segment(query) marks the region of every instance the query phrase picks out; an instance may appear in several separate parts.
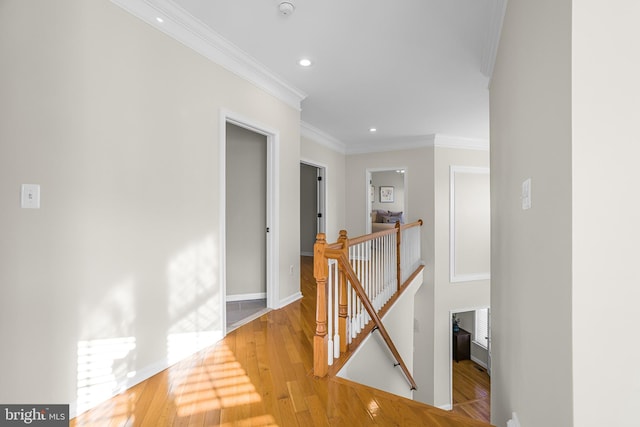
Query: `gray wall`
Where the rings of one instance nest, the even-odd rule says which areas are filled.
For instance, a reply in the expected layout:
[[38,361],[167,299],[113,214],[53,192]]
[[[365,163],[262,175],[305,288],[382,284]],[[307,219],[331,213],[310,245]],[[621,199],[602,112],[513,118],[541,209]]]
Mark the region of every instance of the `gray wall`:
[[300,166],[300,253],[306,255],[313,256],[313,247],[316,239],[317,229],[317,215],[318,211],[317,202],[317,168],[303,163]]
[[266,293],[266,244],[267,208],[267,137],[228,123],[226,129],[226,290],[227,297],[234,296]]
[[[492,389],[492,422],[502,426],[513,410],[518,412],[522,426],[616,426],[637,423],[637,403],[640,399],[640,366],[620,357],[620,345],[628,340],[628,325],[634,325],[640,293],[640,272],[637,268],[640,207],[635,195],[640,177],[637,119],[640,115],[640,63],[635,52],[640,34],[640,9],[635,1],[615,0],[602,7],[602,3],[593,1],[546,0],[534,2],[509,1],[491,89],[492,223],[492,270],[493,274],[492,303],[494,375]],[[532,180],[532,209],[520,210],[520,183],[530,176]],[[531,336],[543,337],[537,344],[522,338]],[[631,344],[633,355],[638,345]]]
[[[492,278],[491,300],[492,316],[492,363],[491,422],[504,426],[515,410],[523,426],[567,427],[574,425],[572,365],[572,191],[571,42],[572,1],[568,0],[543,0],[534,2],[517,0],[508,4],[500,46],[491,87],[491,124]],[[532,209],[521,209],[521,183],[528,178],[532,178]],[[594,372],[606,367],[593,365]],[[605,421],[602,425],[624,425]],[[589,391],[597,393],[598,386]]]

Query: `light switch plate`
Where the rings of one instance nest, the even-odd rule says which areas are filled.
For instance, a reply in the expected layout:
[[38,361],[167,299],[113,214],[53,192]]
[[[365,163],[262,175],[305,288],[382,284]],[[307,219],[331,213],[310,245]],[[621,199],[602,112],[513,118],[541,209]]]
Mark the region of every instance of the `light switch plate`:
[[27,208],[40,209],[40,185],[34,184],[22,184],[21,199],[21,208]]
[[532,207],[531,196],[531,178],[527,178],[522,184],[522,193],[521,197],[522,203],[522,209],[525,210],[529,209]]

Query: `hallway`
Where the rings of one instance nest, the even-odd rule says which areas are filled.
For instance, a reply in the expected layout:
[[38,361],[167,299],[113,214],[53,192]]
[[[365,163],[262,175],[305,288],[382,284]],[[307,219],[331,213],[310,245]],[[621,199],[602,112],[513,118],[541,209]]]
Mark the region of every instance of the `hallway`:
[[312,342],[315,326],[315,284],[312,273],[312,258],[303,257],[301,264],[301,288],[303,298],[279,310],[272,311],[235,330],[213,347],[208,348],[137,385],[72,421],[70,426],[224,426],[331,426],[410,425],[441,427],[481,427],[489,425],[387,393],[337,378],[315,379],[312,375]]

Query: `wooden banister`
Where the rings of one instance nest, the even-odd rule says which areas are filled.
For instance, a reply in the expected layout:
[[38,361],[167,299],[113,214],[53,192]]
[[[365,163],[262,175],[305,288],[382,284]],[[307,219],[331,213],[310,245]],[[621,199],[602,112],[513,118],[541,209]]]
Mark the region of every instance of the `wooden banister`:
[[356,274],[349,263],[348,256],[341,252],[335,259],[344,271],[351,285],[362,302],[369,315],[374,322],[384,340],[396,361],[401,368],[413,390],[417,390],[417,385],[404,361],[399,353],[387,331],[373,306],[369,300]]
[[[326,376],[334,359],[344,360],[341,355],[354,350],[351,346],[352,338],[356,337],[355,347],[362,339],[361,331],[377,328],[413,390],[418,387],[386,330],[372,300],[383,313],[388,307],[382,307],[390,298],[397,299],[404,287],[423,270],[423,264],[416,267],[415,260],[411,258],[408,265],[401,251],[403,250],[402,232],[410,228],[423,226],[422,220],[407,224],[396,223],[394,228],[354,238],[348,238],[346,230],[341,230],[337,243],[327,244],[324,233],[319,233],[314,248],[314,275],[317,283],[316,328],[313,340],[314,346],[314,375],[320,377]],[[381,241],[388,246],[393,240],[388,237],[395,234],[395,243],[396,261],[392,262],[393,250],[379,251]],[[408,275],[409,279],[402,284],[402,263],[416,269]],[[396,274],[391,276],[398,284],[386,280],[390,277],[381,273],[392,266],[396,269]],[[328,325],[328,304],[332,306],[332,320],[337,312],[337,320]],[[329,279],[333,296],[333,301],[327,301],[327,283]],[[333,272],[329,278],[329,258],[338,262],[331,267]],[[386,254],[384,263],[378,262],[380,254]],[[370,288],[371,277],[375,278],[376,287]],[[361,308],[365,309],[374,326],[369,322]],[[360,279],[363,275],[364,283],[368,283],[366,291]],[[333,338],[335,348],[327,348]],[[376,257],[369,255],[372,250],[377,252]],[[370,300],[367,290],[373,292]],[[354,248],[354,252],[350,256],[350,248]],[[362,245],[371,240],[372,244]],[[328,352],[332,352],[332,357],[328,357]],[[355,296],[351,297],[351,292],[355,292]],[[335,341],[339,339],[339,346]]]
[[328,368],[328,353],[327,345],[328,341],[327,334],[327,309],[326,286],[328,271],[328,265],[325,258],[326,242],[324,233],[319,233],[314,247],[314,276],[316,280],[317,288],[316,311],[316,329],[314,339],[314,374],[320,377],[326,376]]

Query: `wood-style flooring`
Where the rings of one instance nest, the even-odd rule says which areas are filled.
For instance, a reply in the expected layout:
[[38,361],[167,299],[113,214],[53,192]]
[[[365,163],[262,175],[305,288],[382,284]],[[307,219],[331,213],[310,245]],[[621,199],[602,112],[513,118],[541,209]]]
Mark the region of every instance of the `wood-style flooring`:
[[453,361],[453,412],[465,416],[475,419],[489,422],[490,418],[490,379],[486,369],[470,360],[463,360],[459,362]]
[[281,309],[269,312],[230,333],[219,343],[190,357],[72,420],[70,426],[296,426],[373,426],[483,427],[487,424],[338,378],[317,379],[312,376],[312,342],[315,326],[315,283],[313,279],[311,258],[302,258],[301,289],[304,298]]

